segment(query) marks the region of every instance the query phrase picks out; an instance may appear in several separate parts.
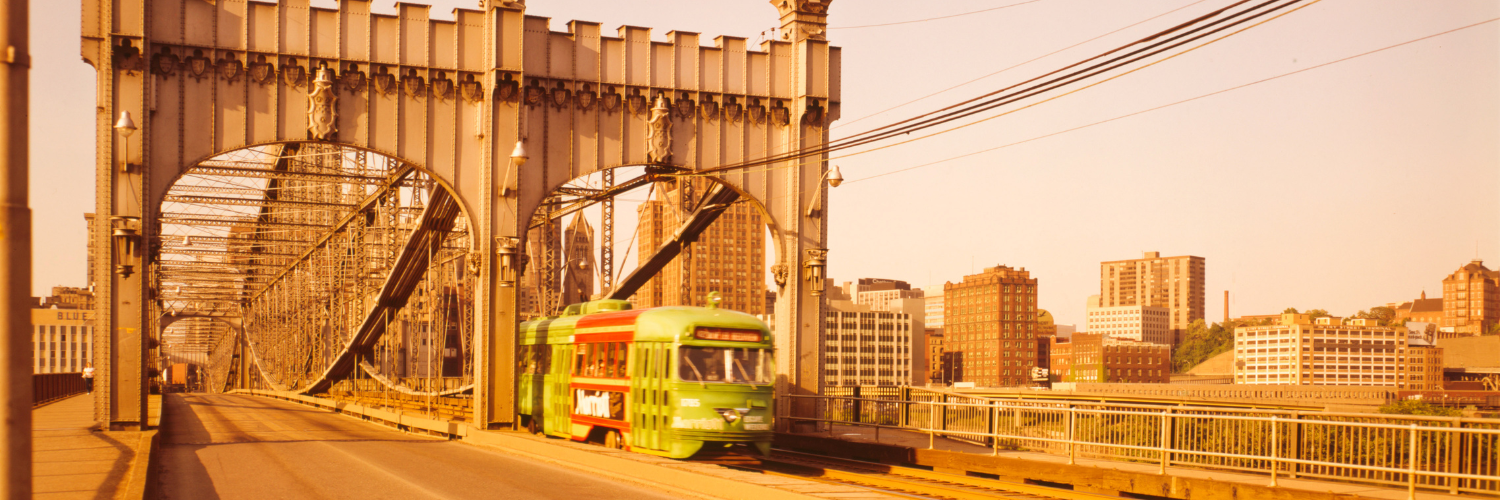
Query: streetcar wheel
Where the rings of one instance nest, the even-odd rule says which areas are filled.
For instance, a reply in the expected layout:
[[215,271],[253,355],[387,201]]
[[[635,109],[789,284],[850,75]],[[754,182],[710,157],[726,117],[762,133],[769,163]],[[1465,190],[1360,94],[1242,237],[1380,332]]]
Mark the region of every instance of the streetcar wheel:
[[608,448],[617,449],[624,448],[620,438],[620,434],[616,431],[611,430],[606,432],[604,438],[604,446]]
[[527,419],[526,427],[528,432],[534,435],[536,434],[540,434],[539,426],[537,421],[538,419],[534,417],[531,417]]

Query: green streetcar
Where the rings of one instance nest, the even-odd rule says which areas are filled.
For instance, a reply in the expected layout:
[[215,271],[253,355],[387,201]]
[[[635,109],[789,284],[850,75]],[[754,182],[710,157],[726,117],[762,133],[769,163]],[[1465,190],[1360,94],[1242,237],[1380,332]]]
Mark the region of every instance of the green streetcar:
[[746,444],[768,455],[772,439],[774,361],[773,342],[767,325],[749,314],[710,307],[663,307],[635,310],[624,300],[600,300],[568,306],[562,315],[522,323],[518,399],[522,423],[530,432],[678,459],[690,457],[702,449]]

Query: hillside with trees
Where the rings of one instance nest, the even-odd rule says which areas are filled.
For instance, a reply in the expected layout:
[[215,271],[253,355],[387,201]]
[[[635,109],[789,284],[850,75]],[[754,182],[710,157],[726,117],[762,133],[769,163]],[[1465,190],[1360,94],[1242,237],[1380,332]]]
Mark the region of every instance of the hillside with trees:
[[1232,349],[1234,344],[1234,327],[1243,326],[1239,322],[1231,321],[1227,324],[1217,323],[1209,326],[1201,319],[1197,319],[1190,325],[1183,341],[1174,348],[1172,355],[1172,365],[1173,373],[1183,373],[1214,356]]

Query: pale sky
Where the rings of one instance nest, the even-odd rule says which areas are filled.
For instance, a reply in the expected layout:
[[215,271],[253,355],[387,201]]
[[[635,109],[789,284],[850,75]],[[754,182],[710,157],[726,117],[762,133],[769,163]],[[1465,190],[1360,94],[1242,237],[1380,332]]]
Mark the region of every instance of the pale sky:
[[[1269,314],[1290,306],[1347,315],[1375,305],[1441,295],[1440,279],[1477,256],[1493,269],[1500,264],[1500,23],[1492,23],[1164,109],[924,168],[862,181],[866,177],[1041,136],[1217,91],[1499,17],[1500,3],[1492,0],[1324,0],[1295,13],[1134,74],[952,134],[864,155],[836,160],[848,182],[830,193],[830,276],[839,281],[882,276],[928,287],[998,263],[1027,269],[1039,280],[1040,304],[1065,324],[1081,324],[1086,297],[1098,292],[1099,262],[1135,258],[1145,251],[1206,257],[1208,319],[1221,319],[1223,290],[1231,290],[1231,315]],[[948,19],[870,28],[841,28],[927,19],[1020,3],[1026,0],[941,1],[836,0],[831,5],[829,41],[843,50],[843,109],[835,138],[1008,86],[1233,2],[1229,0],[1044,0]],[[78,58],[78,2],[33,2],[32,139],[35,294],[45,294],[53,285],[84,286],[84,213],[93,211],[94,71]],[[718,34],[757,38],[779,24],[775,9],[766,1],[531,1],[528,14],[550,17],[560,32],[571,19],[650,27],[658,40],[671,30],[700,32],[706,45]],[[879,116],[844,126],[856,119],[1185,6],[1182,10]],[[435,1],[434,18],[477,2]],[[377,2],[376,11],[393,12],[394,2]]]

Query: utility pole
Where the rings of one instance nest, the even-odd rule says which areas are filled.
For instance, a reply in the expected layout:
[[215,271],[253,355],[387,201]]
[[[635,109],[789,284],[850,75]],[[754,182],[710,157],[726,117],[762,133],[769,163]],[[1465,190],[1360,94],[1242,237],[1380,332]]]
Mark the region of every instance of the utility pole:
[[25,499],[31,497],[32,479],[31,403],[33,398],[30,368],[31,233],[28,194],[28,156],[29,0],[0,0],[0,76],[0,198],[0,273],[0,337],[0,399],[3,403],[3,457],[0,466],[5,472],[5,479],[0,484],[0,497],[7,499]]

